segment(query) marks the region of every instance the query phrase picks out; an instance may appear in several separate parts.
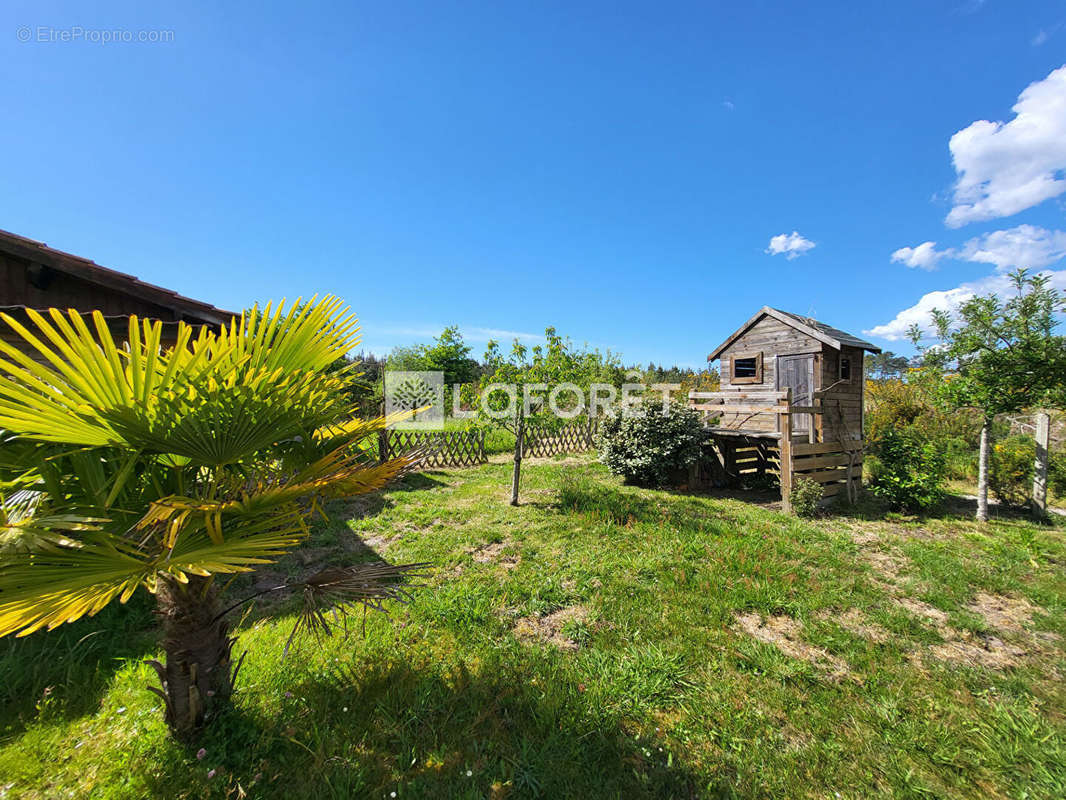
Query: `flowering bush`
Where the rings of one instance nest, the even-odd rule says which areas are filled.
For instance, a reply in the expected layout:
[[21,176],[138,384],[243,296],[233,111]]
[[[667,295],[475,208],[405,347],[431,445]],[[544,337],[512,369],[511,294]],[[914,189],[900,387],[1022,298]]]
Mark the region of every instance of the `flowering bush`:
[[991,451],[989,486],[994,495],[1002,502],[1008,505],[1019,507],[1027,505],[1031,501],[1036,449],[1035,442],[1031,437],[1023,435],[1013,435],[995,443]]
[[660,399],[649,399],[639,406],[640,415],[613,415],[605,419],[602,425],[599,443],[600,459],[612,472],[623,476],[627,482],[648,486],[663,486],[678,482],[678,474],[698,459],[703,433],[699,414],[685,405],[674,403],[665,409]]

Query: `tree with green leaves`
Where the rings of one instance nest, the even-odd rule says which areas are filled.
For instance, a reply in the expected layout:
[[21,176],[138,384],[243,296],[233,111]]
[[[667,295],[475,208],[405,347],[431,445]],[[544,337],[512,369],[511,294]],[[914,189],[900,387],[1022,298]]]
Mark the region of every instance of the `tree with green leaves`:
[[922,369],[920,378],[939,401],[951,409],[972,408],[981,412],[983,422],[980,440],[977,520],[988,521],[988,478],[991,422],[996,415],[1047,405],[1060,407],[1066,399],[1066,339],[1056,332],[1066,305],[1066,295],[1050,286],[1049,278],[1019,270],[1010,275],[1014,291],[1006,301],[995,294],[972,297],[961,305],[954,317],[943,309],[932,312],[937,341],[933,346],[923,347],[920,329],[912,328],[911,337],[922,354]]
[[[27,312],[34,324],[27,328],[8,315],[0,315],[34,356],[0,338],[0,428],[4,429],[0,467],[0,635],[23,636],[92,615],[114,600],[124,602],[142,588],[155,595],[166,663],[155,663],[167,722],[177,736],[188,737],[215,716],[231,695],[235,674],[227,615],[250,597],[224,608],[218,581],[274,561],[307,538],[309,520],[325,500],[372,492],[414,465],[409,456],[378,464],[363,450],[363,442],[389,421],[354,419],[347,390],[354,368],[336,365],[358,343],[356,320],[337,298],[329,297],[303,305],[254,308],[218,331],[178,323],[176,345],[163,347],[161,322],[129,318],[128,343],[116,344],[101,313]],[[266,589],[298,593],[304,605],[292,635],[305,628],[316,634],[331,631],[330,617],[354,604],[379,608],[385,598],[406,598],[405,580],[418,565],[393,566],[380,563],[328,568],[303,581]]]
[[906,357],[897,355],[891,351],[885,351],[877,354],[869,353],[864,356],[864,372],[867,378],[873,380],[885,380],[898,379],[905,375],[910,367],[910,360]]
[[[545,343],[528,346],[516,338],[509,354],[504,355],[497,340],[489,340],[483,359],[485,373],[478,388],[483,391],[495,384],[514,387],[514,403],[509,416],[501,418],[497,411],[512,405],[509,393],[503,390],[492,391],[487,398],[488,406],[477,403],[483,421],[509,429],[516,437],[511,497],[511,504],[517,506],[526,427],[531,423],[549,425],[564,422],[551,415],[548,399],[553,388],[564,383],[572,384],[581,390],[587,404],[590,386],[597,382],[619,387],[624,379],[624,371],[617,356],[611,353],[575,347],[569,339],[559,335],[554,327],[546,327]],[[565,409],[576,407],[577,398],[561,392],[556,399],[559,406]]]
[[[432,343],[394,348],[388,359],[388,368],[392,370],[417,371],[438,371],[443,373],[445,387],[456,385],[470,385],[477,381],[482,372],[481,365],[474,359],[470,357],[471,349],[465,342],[458,326],[452,325],[445,328],[440,335],[434,338]],[[446,394],[447,411],[454,411],[449,407],[452,401],[451,394]]]

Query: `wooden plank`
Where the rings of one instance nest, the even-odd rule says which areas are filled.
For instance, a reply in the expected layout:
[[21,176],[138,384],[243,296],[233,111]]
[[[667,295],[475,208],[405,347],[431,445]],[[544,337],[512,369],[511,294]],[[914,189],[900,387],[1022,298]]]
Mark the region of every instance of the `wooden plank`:
[[837,468],[804,473],[799,473],[806,478],[822,484],[832,482],[845,480],[847,476],[847,472],[846,468]]
[[824,485],[822,493],[824,497],[832,497],[846,490],[846,486],[842,483],[832,484]]
[[[846,466],[849,462],[849,457],[845,454],[841,453],[829,455],[804,458],[797,458],[793,459],[793,470],[797,472],[814,470],[827,467],[840,466]],[[856,464],[861,463],[861,460],[857,459]]]
[[703,411],[715,411],[727,414],[767,413],[774,414],[781,414],[788,413],[788,407],[783,405],[759,405],[737,404],[728,403],[724,405],[716,404],[689,404],[692,409]]
[[843,446],[838,442],[826,442],[811,444],[795,444],[793,448],[793,454],[798,457],[801,456],[816,455],[828,453],[837,453],[851,451],[862,451],[863,447],[862,442],[856,440],[853,444],[848,444]]
[[785,393],[778,391],[761,391],[711,392],[691,391],[688,395],[689,399],[766,399],[770,401],[782,400],[785,399]]

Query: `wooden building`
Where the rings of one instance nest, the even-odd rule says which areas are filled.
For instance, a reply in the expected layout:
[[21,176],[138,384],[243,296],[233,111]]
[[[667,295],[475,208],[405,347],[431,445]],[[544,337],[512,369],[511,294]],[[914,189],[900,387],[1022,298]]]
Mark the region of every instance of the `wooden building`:
[[707,477],[716,482],[737,483],[747,475],[778,471],[785,504],[795,474],[802,474],[822,484],[826,497],[845,490],[852,498],[861,478],[863,432],[864,352],[881,352],[875,345],[814,319],[764,306],[710,354],[707,361],[721,360],[721,391],[690,393],[690,403],[705,414],[712,459]]
[[[84,258],[51,248],[42,243],[0,230],[0,309],[25,325],[28,321],[27,309],[43,310],[48,308],[73,309],[88,314],[98,309],[105,317],[116,341],[125,341],[128,334],[128,319],[131,314],[164,322],[164,343],[173,343],[179,320],[195,325],[221,326],[234,317],[233,313],[219,309],[208,303],[185,297],[173,291],[144,282],[131,275],[106,268]],[[24,350],[26,344],[9,326],[0,324],[0,337]]]

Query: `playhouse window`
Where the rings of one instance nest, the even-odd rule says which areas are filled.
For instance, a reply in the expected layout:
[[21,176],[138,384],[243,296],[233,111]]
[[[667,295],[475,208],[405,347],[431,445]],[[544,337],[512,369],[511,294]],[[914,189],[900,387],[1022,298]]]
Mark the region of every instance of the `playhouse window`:
[[745,383],[760,383],[762,379],[762,353],[736,356],[732,359],[732,383],[736,384]]
[[851,380],[851,359],[846,357],[841,357],[839,363],[839,378],[842,380]]

